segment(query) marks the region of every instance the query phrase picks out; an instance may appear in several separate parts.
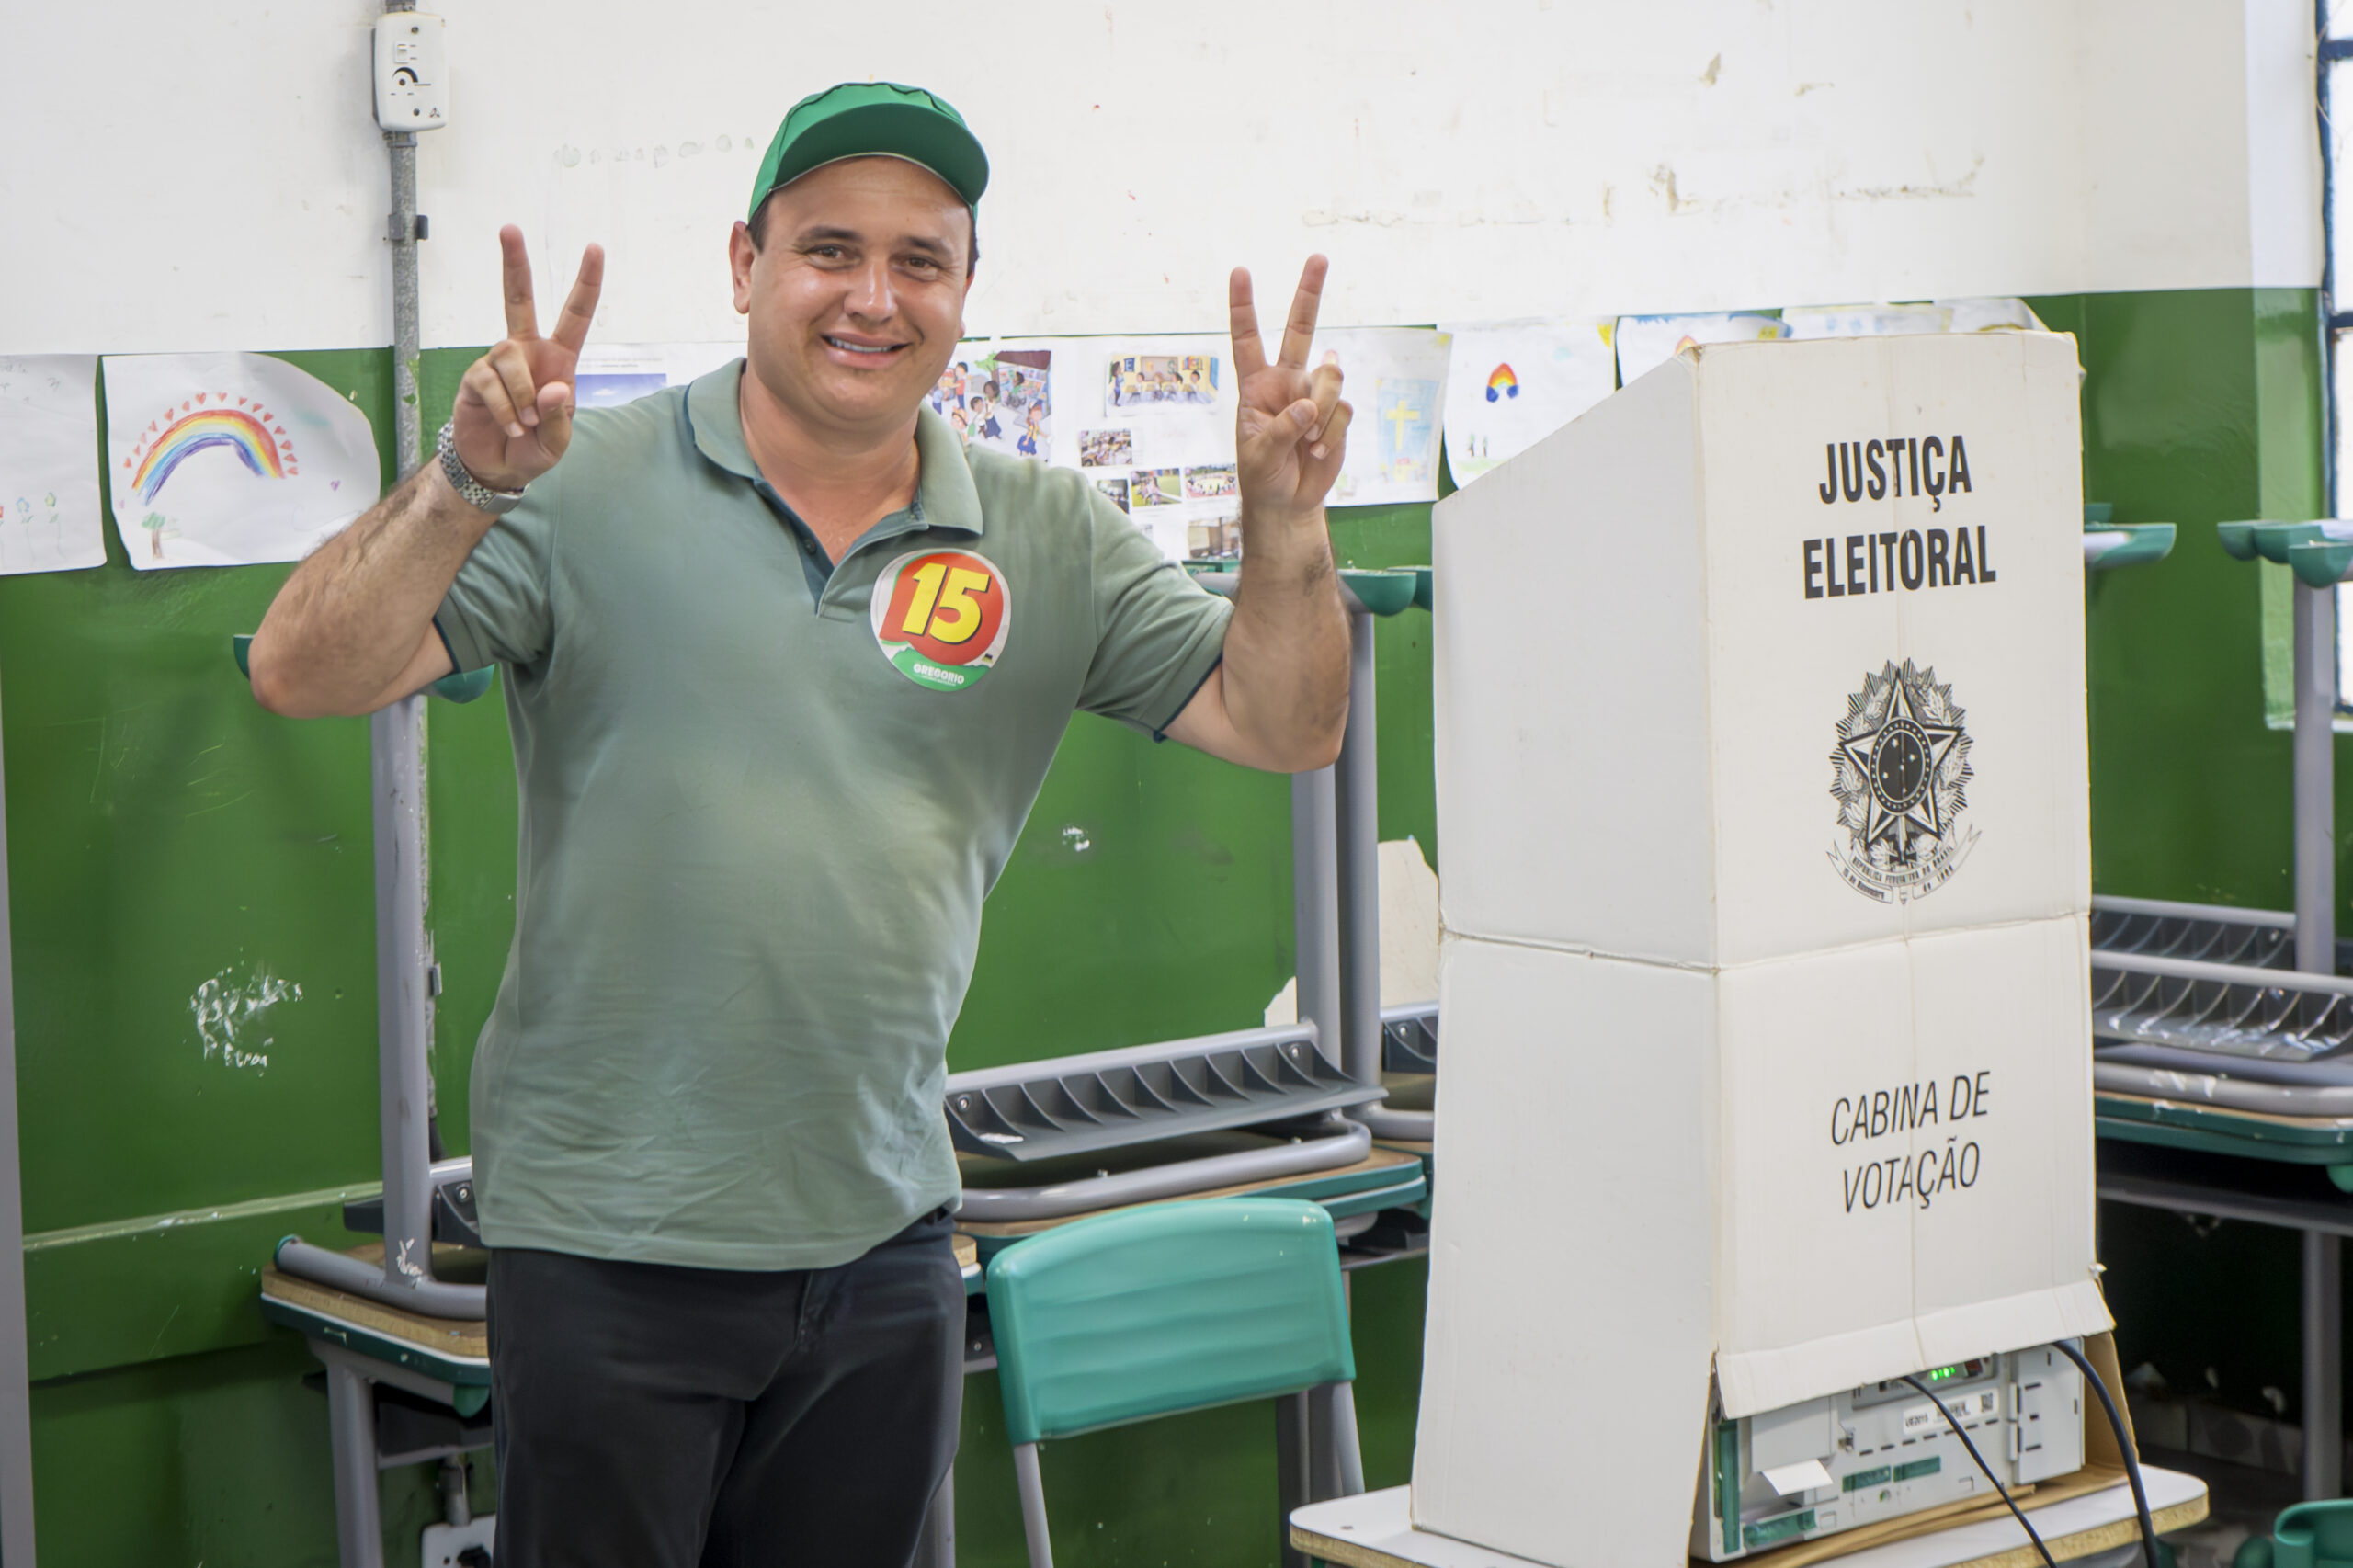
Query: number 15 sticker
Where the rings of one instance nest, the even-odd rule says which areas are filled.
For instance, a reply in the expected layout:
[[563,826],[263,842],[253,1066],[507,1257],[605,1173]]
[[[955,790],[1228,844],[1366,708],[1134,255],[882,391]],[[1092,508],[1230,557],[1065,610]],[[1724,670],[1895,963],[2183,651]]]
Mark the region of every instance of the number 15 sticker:
[[890,563],[877,578],[871,600],[872,627],[879,644],[892,665],[915,683],[941,691],[963,690],[980,682],[998,657],[1010,627],[1009,594],[1002,574],[988,559],[969,551],[948,550],[909,553]]

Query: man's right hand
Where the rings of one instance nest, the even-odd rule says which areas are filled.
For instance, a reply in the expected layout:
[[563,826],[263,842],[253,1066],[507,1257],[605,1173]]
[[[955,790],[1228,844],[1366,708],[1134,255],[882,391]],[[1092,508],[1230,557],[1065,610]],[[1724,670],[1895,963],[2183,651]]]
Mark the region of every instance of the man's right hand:
[[604,257],[600,245],[586,246],[577,276],[551,335],[542,338],[538,329],[529,264],[520,229],[511,224],[500,230],[507,335],[468,369],[458,391],[453,414],[455,448],[461,462],[477,482],[492,489],[518,490],[553,467],[567,448],[573,426],[574,370],[600,294]]

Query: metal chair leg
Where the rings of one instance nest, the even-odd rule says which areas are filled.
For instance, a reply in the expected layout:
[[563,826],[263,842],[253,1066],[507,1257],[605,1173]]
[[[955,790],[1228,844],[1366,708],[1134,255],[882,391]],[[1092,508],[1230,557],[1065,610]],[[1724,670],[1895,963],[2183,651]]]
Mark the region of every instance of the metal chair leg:
[[1317,1501],[1359,1494],[1365,1490],[1352,1383],[1341,1381],[1320,1386],[1310,1392],[1317,1404],[1317,1440],[1323,1452],[1319,1461]]
[[326,1372],[340,1568],[383,1568],[375,1415],[371,1381],[353,1369],[328,1359]]
[[1309,1392],[1280,1396],[1276,1400],[1279,1504],[1278,1532],[1279,1568],[1308,1568],[1309,1559],[1290,1543],[1289,1519],[1293,1511],[1314,1500],[1313,1408]]
[[952,1465],[944,1475],[928,1506],[923,1530],[911,1568],[955,1568],[954,1498],[954,1474]]
[[1036,1443],[1017,1444],[1013,1451],[1029,1568],[1052,1568],[1052,1558],[1038,1449]]
[[2340,1278],[2341,1240],[2336,1235],[2306,1231],[2302,1235],[2302,1357],[2304,1497],[2309,1500],[2335,1499],[2342,1494],[2343,1425],[2341,1409],[2342,1339],[2343,1320]]

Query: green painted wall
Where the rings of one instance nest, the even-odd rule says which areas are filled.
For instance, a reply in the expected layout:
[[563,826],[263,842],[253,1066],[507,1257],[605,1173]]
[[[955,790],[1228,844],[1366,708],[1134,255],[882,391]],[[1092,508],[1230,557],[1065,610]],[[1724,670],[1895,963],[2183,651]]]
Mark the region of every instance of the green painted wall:
[[[2165,562],[2091,576],[2088,632],[2095,890],[2103,892],[2283,909],[2291,906],[2290,736],[2267,723],[2266,626],[2276,659],[2284,659],[2285,569],[2232,562],[2214,542],[2213,523],[2242,518],[2299,519],[2325,516],[2319,304],[2313,290],[2211,290],[2035,301],[2049,325],[2077,334],[2086,374],[2084,396],[2086,498],[2114,502],[2118,521],[2176,521],[2177,550]],[[2100,1208],[2101,1251],[2124,1364],[2152,1363],[2177,1393],[2205,1393],[2237,1410],[2270,1414],[2266,1390],[2280,1391],[2290,1419],[2298,1415],[2298,1243],[2292,1232],[2200,1221],[2109,1203]],[[2337,817],[2353,822],[2353,770],[2339,762]],[[2339,869],[2340,928],[2346,928],[2347,877]],[[2268,685],[2284,694],[2285,670],[2273,668]]]
[[[377,1161],[365,724],[280,722],[255,709],[227,660],[226,637],[258,621],[283,568],[133,574],[114,546],[105,569],[0,581],[0,691],[6,744],[41,1549],[52,1563],[321,1565],[334,1561],[323,1396],[304,1384],[305,1354],[253,1312],[254,1273],[290,1229],[334,1245],[340,1192],[371,1182]],[[2262,593],[2253,571],[2222,559],[2204,525],[2231,517],[2312,515],[2318,504],[2316,305],[2311,293],[2225,290],[2037,300],[2038,310],[2084,344],[2087,485],[2123,518],[2186,525],[2173,560],[2095,580],[2090,597],[2096,875],[2103,891],[2278,904],[2287,891],[2287,738],[2263,722]],[[1073,724],[1020,848],[990,904],[979,972],[950,1051],[960,1068],[1250,1024],[1290,972],[1286,787],[1084,717]],[[1063,1562],[1271,1562],[1274,1445],[1268,1407],[1253,1406],[1054,1445],[1045,1463]],[[436,1028],[436,1081],[448,1145],[467,1147],[465,1074],[510,936],[515,793],[501,704],[430,705],[431,926],[448,984]],[[2228,1228],[2210,1238],[2131,1213],[2103,1217],[2127,1358],[2155,1358],[2178,1382],[2198,1378],[2222,1345],[2224,1396],[2293,1385],[2292,1271],[2256,1233]],[[1399,1483],[1409,1467],[1425,1272],[1406,1263],[1353,1276],[1369,1480]],[[1431,785],[1428,619],[1412,612],[1381,627],[1381,832],[1438,852]],[[967,1563],[1021,1561],[993,1380],[970,1383],[960,1519]],[[269,1064],[240,1068],[206,1054],[189,1004],[208,981],[247,986],[263,974],[301,987],[239,1040]],[[1337,513],[1338,552],[1362,566],[1427,561],[1427,506]],[[391,427],[389,358],[380,351],[290,356]],[[387,1549],[405,1562],[433,1509],[427,1474],[387,1477]],[[467,353],[449,350],[424,364],[427,428],[439,421]],[[2184,1282],[2201,1282],[2222,1330],[2177,1309]]]

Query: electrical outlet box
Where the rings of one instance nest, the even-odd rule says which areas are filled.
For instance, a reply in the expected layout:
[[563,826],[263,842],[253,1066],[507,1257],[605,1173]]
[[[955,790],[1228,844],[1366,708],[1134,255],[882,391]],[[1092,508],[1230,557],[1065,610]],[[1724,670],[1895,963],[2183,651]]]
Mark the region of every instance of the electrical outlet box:
[[448,123],[449,114],[448,73],[443,18],[438,15],[414,11],[388,12],[375,22],[373,35],[375,109],[378,124],[387,131],[438,130]]
[[480,1515],[463,1525],[436,1524],[423,1531],[422,1568],[472,1568],[491,1563],[495,1533],[495,1515]]

